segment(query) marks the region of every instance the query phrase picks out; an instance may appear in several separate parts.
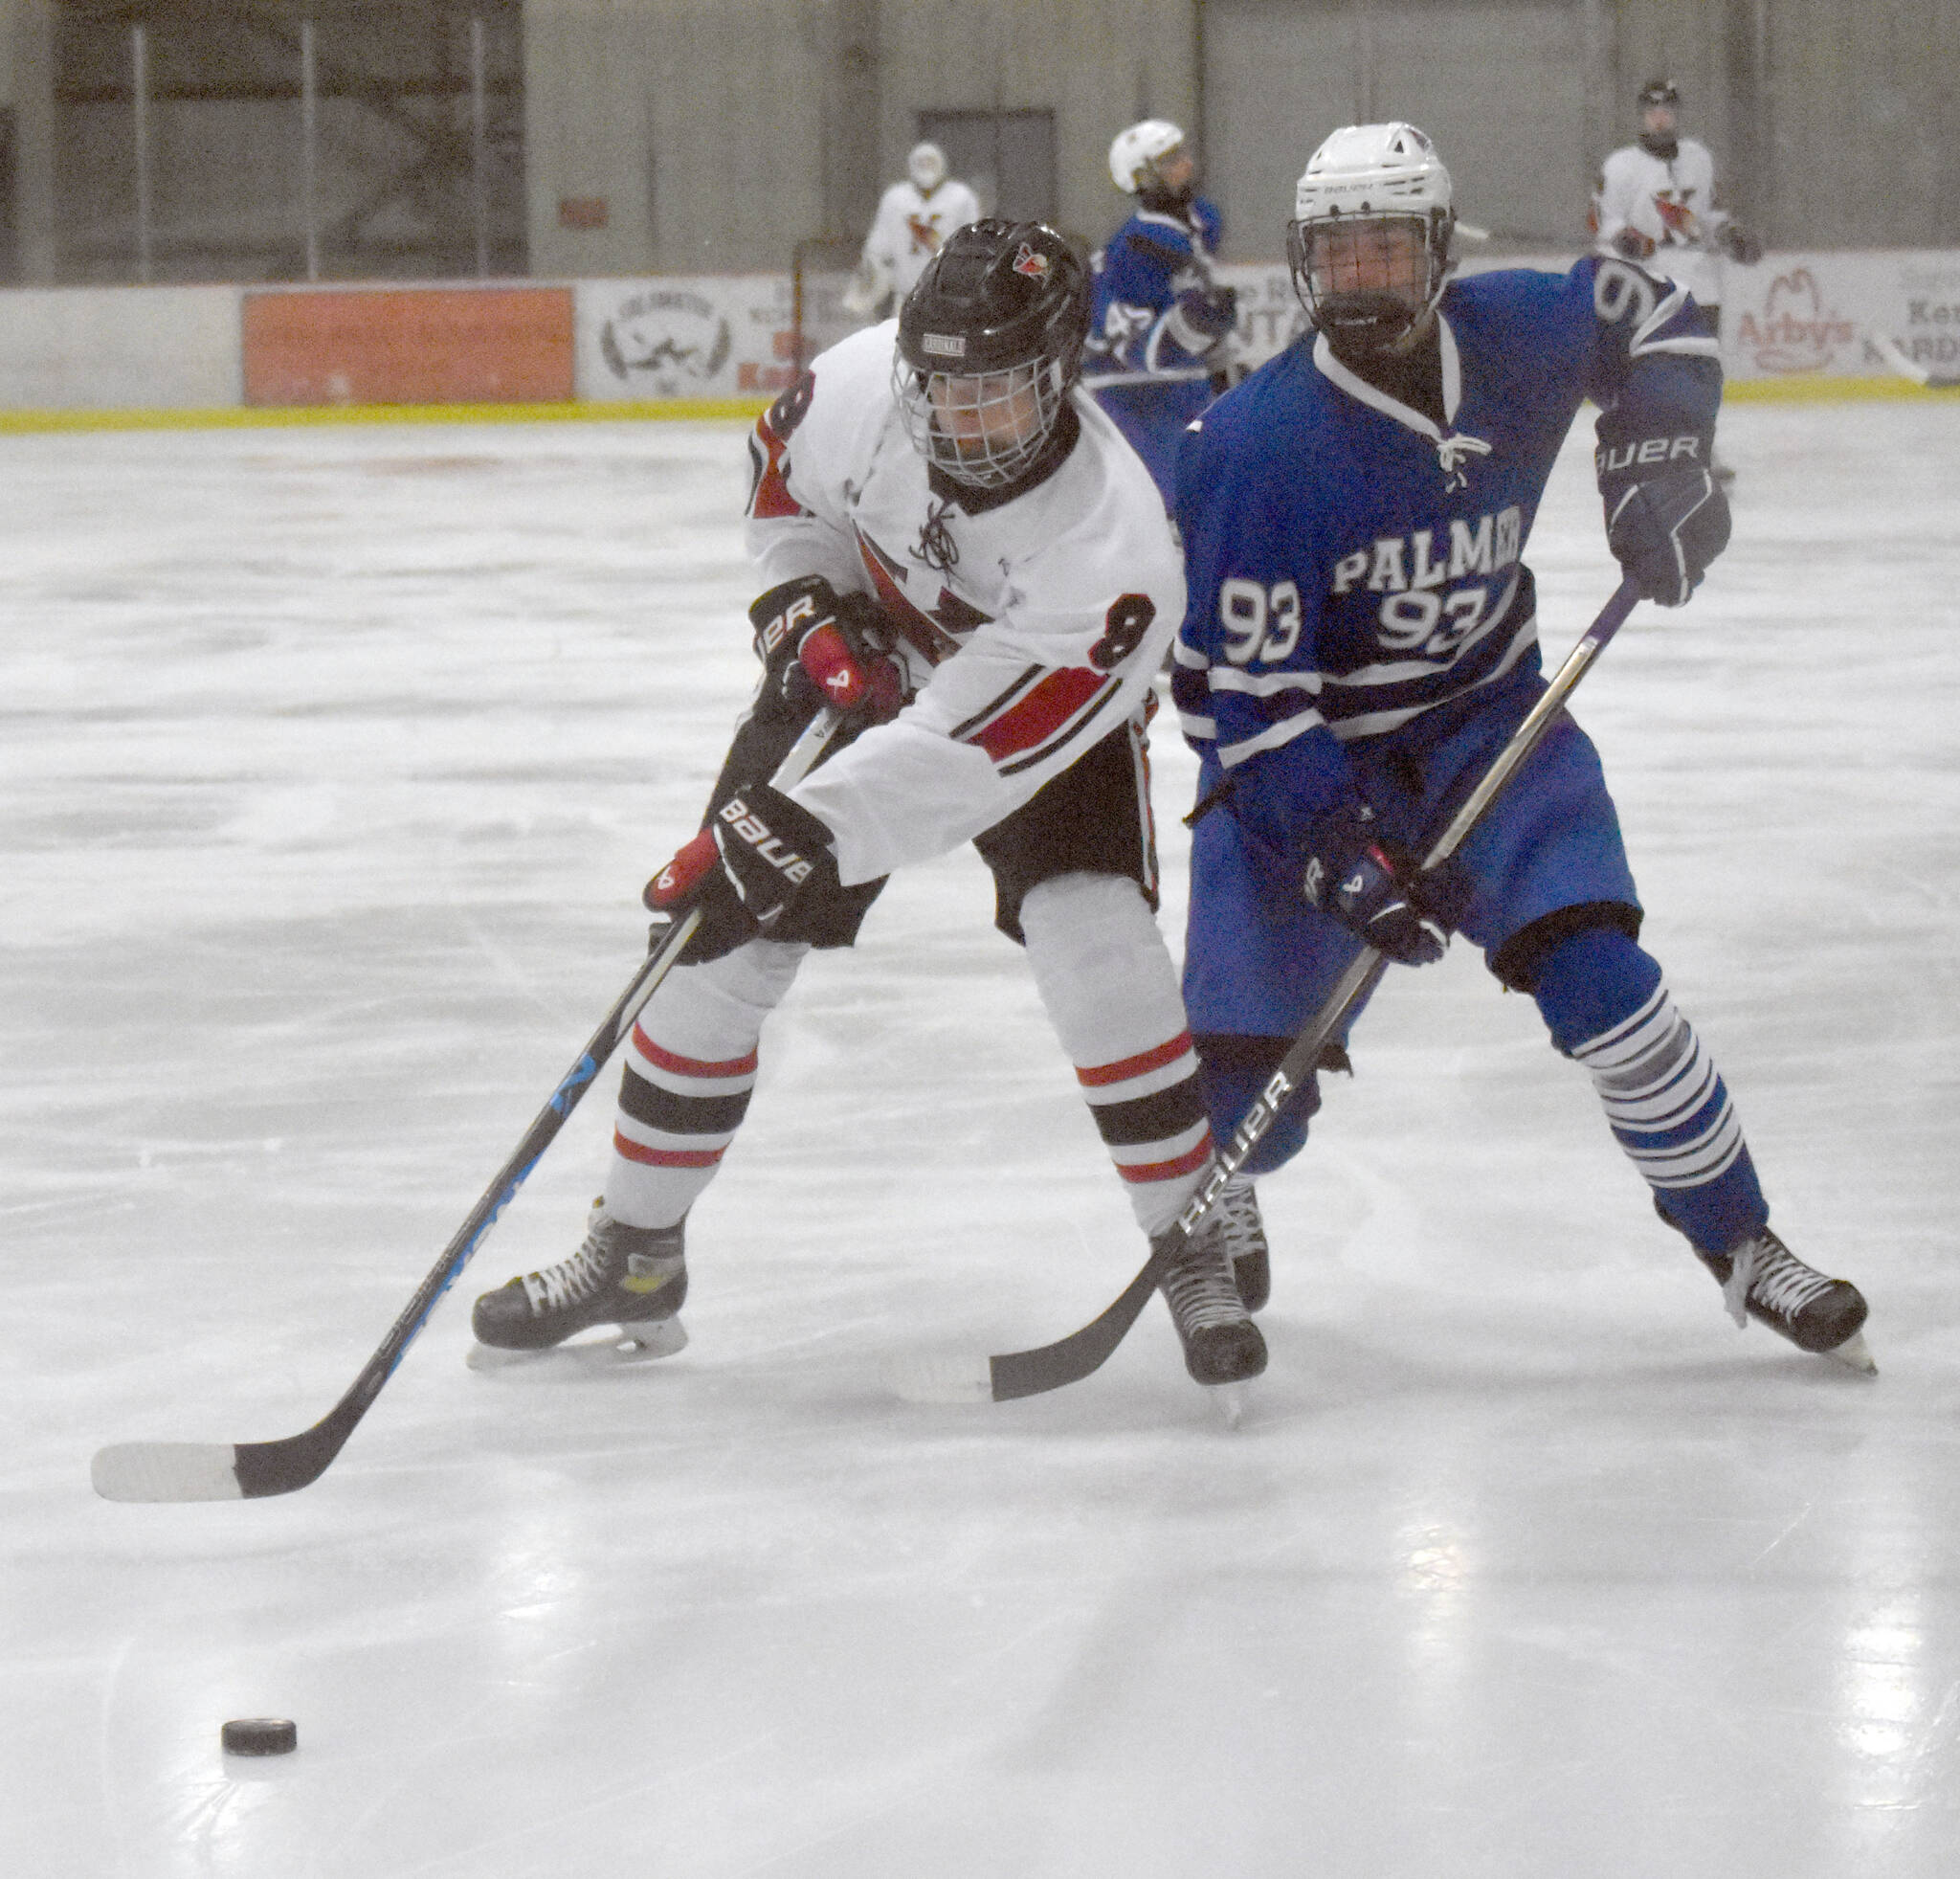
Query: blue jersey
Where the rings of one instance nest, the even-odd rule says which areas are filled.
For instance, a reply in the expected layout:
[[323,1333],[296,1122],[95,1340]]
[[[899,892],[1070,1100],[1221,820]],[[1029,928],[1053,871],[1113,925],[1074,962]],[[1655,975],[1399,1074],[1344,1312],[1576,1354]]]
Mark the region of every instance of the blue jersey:
[[1532,583],[1524,556],[1544,485],[1583,399],[1598,404],[1599,479],[1607,491],[1670,461],[1707,465],[1722,381],[1714,338],[1686,292],[1616,259],[1587,257],[1563,276],[1518,269],[1452,281],[1437,308],[1444,425],[1394,400],[1344,367],[1322,338],[1303,338],[1213,405],[1182,443],[1176,513],[1186,548],[1189,599],[1172,684],[1184,730],[1202,757],[1205,789],[1233,778],[1234,813],[1263,844],[1295,853],[1313,819],[1358,794],[1350,754],[1370,739],[1448,737],[1479,704],[1539,671]]
[[1196,197],[1184,214],[1140,207],[1091,262],[1093,295],[1089,334],[1082,366],[1084,382],[1095,391],[1113,386],[1207,381],[1210,369],[1202,362],[1211,341],[1193,347],[1170,315],[1182,294],[1211,290],[1213,258],[1219,229],[1218,213],[1208,201]]
[[1211,203],[1195,197],[1183,213],[1141,207],[1091,261],[1093,305],[1082,370],[1083,382],[1146,463],[1168,507],[1172,503],[1178,449],[1184,428],[1213,398],[1211,355],[1216,344],[1215,318],[1192,324],[1189,308],[1214,299],[1212,259],[1220,225]]

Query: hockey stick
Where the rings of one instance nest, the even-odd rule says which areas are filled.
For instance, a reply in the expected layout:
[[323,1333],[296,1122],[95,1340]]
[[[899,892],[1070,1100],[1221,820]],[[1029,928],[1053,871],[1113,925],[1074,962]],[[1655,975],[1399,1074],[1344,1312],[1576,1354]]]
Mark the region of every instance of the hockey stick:
[[1870,340],[1873,347],[1898,374],[1929,390],[1944,391],[1960,388],[1960,374],[1935,372],[1914,360],[1890,337],[1873,335]]
[[[1096,1319],[1057,1342],[1038,1348],[993,1356],[924,1355],[888,1364],[885,1380],[900,1396],[918,1401],[1002,1401],[1050,1392],[1086,1378],[1110,1356],[1143,1310],[1168,1266],[1218,1199],[1228,1180],[1243,1167],[1287,1100],[1314,1070],[1322,1051],[1380,979],[1389,961],[1375,949],[1364,948],[1285,1055],[1177,1219],[1128,1286]],[[1631,578],[1623,581],[1423,859],[1422,871],[1437,867],[1458,850],[1491,804],[1540,745],[1568,698],[1629,615],[1639,597]]]
[[[427,1321],[439,1298],[457,1279],[674,965],[701,922],[701,909],[687,906],[655,946],[448,1244],[395,1323],[339,1402],[319,1423],[300,1434],[274,1441],[234,1444],[135,1442],[109,1445],[95,1453],[90,1470],[94,1488],[106,1499],[126,1502],[183,1502],[263,1497],[294,1491],[314,1482],[332,1463]],[[775,787],[789,788],[816,765],[843,720],[825,709],[813,720],[772,776]]]

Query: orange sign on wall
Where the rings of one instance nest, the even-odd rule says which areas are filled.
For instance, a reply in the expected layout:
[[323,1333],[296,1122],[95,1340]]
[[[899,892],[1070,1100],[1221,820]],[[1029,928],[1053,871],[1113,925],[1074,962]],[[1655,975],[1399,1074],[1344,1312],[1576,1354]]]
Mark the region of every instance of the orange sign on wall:
[[250,406],[478,403],[568,401],[574,396],[574,301],[569,287],[544,288],[456,288],[248,292],[243,302],[244,401]]

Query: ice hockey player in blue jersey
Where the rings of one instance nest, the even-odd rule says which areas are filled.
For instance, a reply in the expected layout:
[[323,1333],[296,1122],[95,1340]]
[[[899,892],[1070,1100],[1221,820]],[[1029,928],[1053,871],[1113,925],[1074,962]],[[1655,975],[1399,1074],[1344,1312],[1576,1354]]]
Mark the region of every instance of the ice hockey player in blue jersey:
[[1221,228],[1216,208],[1195,193],[1197,166],[1179,125],[1150,118],[1119,133],[1109,151],[1110,173],[1118,188],[1137,197],[1137,209],[1091,263],[1094,294],[1082,381],[1143,459],[1169,506],[1181,432],[1208,404],[1229,369],[1236,313],[1235,291],[1213,280],[1213,260]]
[[[1776,1235],[1726,1086],[1639,939],[1642,912],[1594,746],[1566,715],[1447,865],[1418,879],[1412,859],[1425,849],[1544,690],[1526,547],[1546,479],[1584,398],[1598,406],[1596,466],[1610,548],[1647,599],[1682,606],[1728,539],[1727,504],[1708,467],[1722,376],[1713,337],[1688,292],[1618,257],[1586,257],[1565,275],[1518,270],[1453,280],[1451,180],[1428,137],[1392,123],[1337,130],[1314,154],[1299,183],[1288,261],[1313,329],[1212,406],[1183,443],[1175,514],[1186,545],[1189,598],[1172,683],[1185,731],[1201,757],[1185,972],[1186,1000],[1218,1138],[1224,1140],[1364,945],[1408,966],[1439,959],[1453,928],[1476,945],[1502,984],[1534,997],[1557,1049],[1584,1068],[1663,1220],[1679,1229],[1716,1278],[1739,1325],[1752,1315],[1802,1348],[1870,1369],[1857,1287],[1811,1269]],[[1311,1078],[1227,1191],[1237,1235],[1260,1234],[1250,1178],[1298,1154],[1320,1098]]]

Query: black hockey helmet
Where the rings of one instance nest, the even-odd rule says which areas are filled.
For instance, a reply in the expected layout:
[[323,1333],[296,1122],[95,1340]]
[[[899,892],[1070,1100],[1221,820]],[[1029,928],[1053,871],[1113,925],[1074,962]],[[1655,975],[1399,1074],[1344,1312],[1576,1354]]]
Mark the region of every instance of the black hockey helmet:
[[1010,482],[1029,466],[1051,436],[1080,368],[1089,319],[1090,290],[1086,270],[1063,236],[1043,223],[987,219],[965,226],[947,238],[901,306],[894,369],[895,391],[915,447],[954,480],[986,488]]
[[1659,104],[1678,109],[1680,102],[1679,88],[1670,78],[1658,78],[1646,83],[1638,93],[1637,103],[1641,110]]

